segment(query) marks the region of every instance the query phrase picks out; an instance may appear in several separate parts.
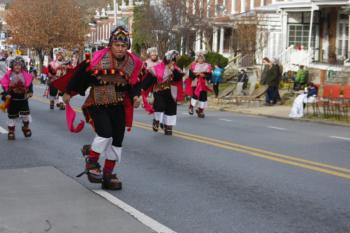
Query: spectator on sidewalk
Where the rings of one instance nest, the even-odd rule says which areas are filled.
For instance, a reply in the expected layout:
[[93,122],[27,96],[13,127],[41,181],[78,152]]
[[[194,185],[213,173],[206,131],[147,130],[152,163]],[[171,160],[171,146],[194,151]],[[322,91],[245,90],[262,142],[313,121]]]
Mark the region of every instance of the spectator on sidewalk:
[[248,86],[248,83],[249,79],[247,74],[245,70],[243,69],[241,69],[240,74],[238,76],[238,82],[239,82],[243,83],[242,87],[242,91],[246,90]]
[[276,95],[276,88],[278,91],[278,83],[279,85],[278,76],[278,71],[276,66],[271,62],[269,58],[265,57],[263,60],[264,68],[262,74],[260,83],[263,85],[267,85],[268,87],[267,91],[266,92],[266,100],[265,105],[267,106],[271,106],[275,104],[276,104],[277,100]]
[[293,104],[289,117],[294,118],[300,118],[304,116],[304,110],[306,106],[306,104],[311,103],[315,103],[316,101],[317,96],[318,92],[318,89],[311,81],[306,89],[305,87],[304,93],[301,94],[297,96],[293,103]]
[[274,58],[273,61],[273,65],[275,66],[277,78],[277,88],[275,90],[275,95],[276,103],[282,104],[282,100],[279,91],[280,84],[282,80],[283,72],[283,66],[280,64],[278,59]]
[[221,82],[224,70],[220,65],[215,65],[215,67],[212,74],[212,82],[215,95],[215,98],[218,98],[219,92],[219,83]]

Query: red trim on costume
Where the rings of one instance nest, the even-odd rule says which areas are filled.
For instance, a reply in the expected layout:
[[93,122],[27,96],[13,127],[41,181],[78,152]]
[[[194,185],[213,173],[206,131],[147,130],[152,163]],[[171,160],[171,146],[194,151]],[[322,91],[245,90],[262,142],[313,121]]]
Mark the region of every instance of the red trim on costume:
[[112,173],[115,166],[116,165],[116,161],[114,160],[110,160],[106,159],[104,164],[103,173],[106,174],[110,174]]

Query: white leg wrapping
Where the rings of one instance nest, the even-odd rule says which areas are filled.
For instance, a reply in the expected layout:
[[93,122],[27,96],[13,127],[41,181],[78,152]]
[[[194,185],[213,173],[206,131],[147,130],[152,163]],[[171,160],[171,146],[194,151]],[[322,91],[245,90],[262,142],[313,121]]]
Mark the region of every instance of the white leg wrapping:
[[176,124],[177,116],[175,115],[172,116],[164,115],[164,124],[170,126],[175,126]]
[[197,100],[193,98],[191,98],[191,104],[194,108],[196,106],[197,102]]
[[94,152],[101,153],[105,151],[110,144],[111,146],[112,140],[112,138],[105,138],[97,136],[96,135],[92,143],[91,148]]
[[204,109],[207,107],[207,101],[203,102],[204,101],[199,101],[199,108]]
[[31,123],[32,122],[32,118],[31,115],[20,115],[21,120],[24,122],[30,122]]
[[16,124],[16,119],[8,119],[7,124],[9,127],[14,127]]
[[63,103],[63,98],[64,97],[60,96],[58,98],[58,103]]
[[164,114],[163,112],[155,112],[154,115],[155,120],[159,121],[161,124],[163,122]]
[[115,159],[118,164],[120,164],[122,155],[122,147],[119,147],[111,146],[112,150],[113,150]]

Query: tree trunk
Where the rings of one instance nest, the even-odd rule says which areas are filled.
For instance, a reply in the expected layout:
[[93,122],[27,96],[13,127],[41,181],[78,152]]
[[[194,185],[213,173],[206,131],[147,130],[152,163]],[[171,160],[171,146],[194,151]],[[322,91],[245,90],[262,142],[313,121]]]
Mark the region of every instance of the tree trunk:
[[39,70],[41,73],[43,65],[44,61],[44,54],[43,49],[39,48],[40,49],[35,49],[39,57]]

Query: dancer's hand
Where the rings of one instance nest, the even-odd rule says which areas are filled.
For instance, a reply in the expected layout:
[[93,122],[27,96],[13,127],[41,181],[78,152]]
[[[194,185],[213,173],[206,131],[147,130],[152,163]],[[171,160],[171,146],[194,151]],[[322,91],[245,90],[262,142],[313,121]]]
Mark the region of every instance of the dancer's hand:
[[33,93],[27,93],[27,98],[31,98],[33,95]]
[[65,104],[69,104],[71,97],[68,93],[64,93],[63,98],[63,100]]
[[133,99],[133,104],[134,108],[138,108],[140,105],[140,100],[139,96],[135,96]]

